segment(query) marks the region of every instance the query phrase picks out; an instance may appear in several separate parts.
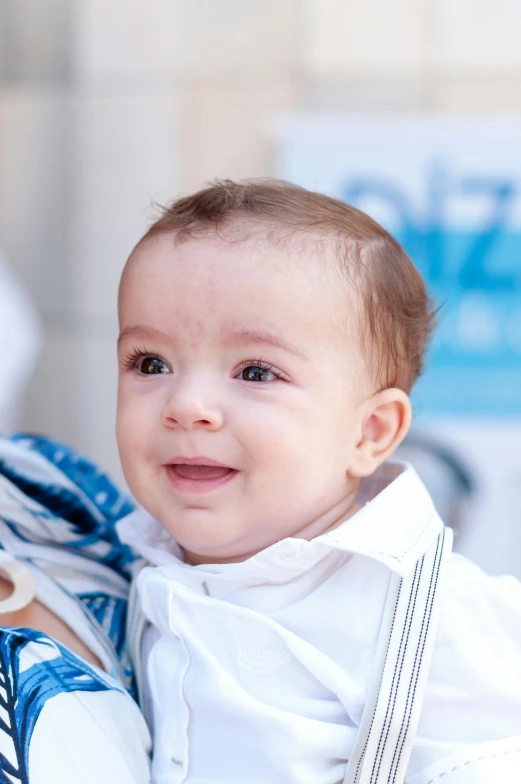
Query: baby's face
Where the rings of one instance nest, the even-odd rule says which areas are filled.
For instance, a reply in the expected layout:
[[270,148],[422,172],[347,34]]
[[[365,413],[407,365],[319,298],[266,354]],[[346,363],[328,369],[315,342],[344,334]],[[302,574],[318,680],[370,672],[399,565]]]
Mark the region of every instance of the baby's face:
[[357,315],[349,316],[350,288],[334,264],[252,242],[228,243],[216,237],[175,246],[172,236],[162,234],[137,248],[125,273],[120,296],[119,388],[117,432],[123,469],[130,488],[138,502],[169,531],[193,562],[241,559],[287,536],[312,538],[341,520],[351,510],[358,483],[349,472],[352,453],[361,436],[361,408],[370,386],[355,336]]

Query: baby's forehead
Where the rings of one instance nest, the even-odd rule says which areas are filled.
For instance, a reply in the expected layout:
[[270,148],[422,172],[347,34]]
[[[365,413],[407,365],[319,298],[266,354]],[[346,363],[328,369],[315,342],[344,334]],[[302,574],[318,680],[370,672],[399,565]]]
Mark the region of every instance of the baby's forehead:
[[356,291],[342,271],[336,255],[335,241],[316,232],[292,231],[287,227],[274,227],[258,221],[254,224],[225,227],[221,230],[208,232],[179,242],[174,233],[166,233],[146,239],[137,245],[125,266],[120,287],[120,302],[129,285],[138,293],[152,278],[157,280],[157,289],[170,290],[171,286],[188,291],[195,285],[200,289],[230,288],[237,291],[237,296],[252,297],[258,291],[266,295],[266,307],[275,308],[280,301],[296,298],[298,293],[307,292],[306,307],[308,319],[312,319],[315,311],[326,309],[344,336],[347,325],[359,311]]
[[251,282],[254,287],[260,281],[269,288],[275,289],[283,284],[293,288],[305,286],[316,288],[316,304],[325,300],[335,316],[340,318],[343,328],[347,321],[352,321],[353,313],[361,312],[361,300],[355,272],[349,269],[351,250],[345,242],[340,242],[336,237],[313,231],[296,230],[289,227],[249,221],[246,226],[241,224],[213,229],[180,242],[174,233],[163,233],[140,242],[132,252],[124,268],[120,286],[120,295],[129,279],[137,279],[138,286],[150,276],[158,274],[157,265],[165,282],[175,279],[181,286],[198,273],[207,285],[220,285]]
[[349,258],[353,251],[346,240],[340,240],[337,236],[316,230],[296,228],[283,225],[274,225],[265,221],[251,219],[212,227],[207,226],[180,239],[176,232],[165,232],[145,238],[138,243],[130,255],[123,270],[121,283],[124,284],[130,270],[139,265],[141,274],[146,275],[147,265],[151,269],[156,259],[167,258],[174,269],[177,263],[189,267],[197,258],[211,260],[212,254],[205,251],[213,249],[220,259],[227,256],[241,264],[245,275],[253,275],[268,264],[272,270],[306,275],[315,274],[338,290],[342,282],[351,277]]

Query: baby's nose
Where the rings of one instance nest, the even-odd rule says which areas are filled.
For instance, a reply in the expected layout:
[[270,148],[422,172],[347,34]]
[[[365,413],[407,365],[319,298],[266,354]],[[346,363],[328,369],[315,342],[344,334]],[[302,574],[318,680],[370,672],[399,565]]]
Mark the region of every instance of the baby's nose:
[[168,399],[163,412],[163,420],[165,425],[170,428],[179,427],[185,429],[200,427],[211,430],[218,430],[223,425],[223,415],[222,408],[216,400],[216,395],[211,393],[209,388],[193,384],[185,384],[178,387]]

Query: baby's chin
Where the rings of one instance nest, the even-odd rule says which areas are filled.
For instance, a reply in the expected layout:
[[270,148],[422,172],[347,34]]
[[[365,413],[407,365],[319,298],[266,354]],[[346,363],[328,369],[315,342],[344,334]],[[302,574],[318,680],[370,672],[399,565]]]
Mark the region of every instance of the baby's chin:
[[192,552],[183,548],[184,562],[190,565],[216,564],[239,563],[247,560],[256,553],[245,553],[238,555],[233,555],[204,553],[204,554]]
[[187,546],[181,545],[185,562],[191,565],[214,564],[239,563],[247,560],[262,549],[259,547],[253,550],[249,547],[230,546],[217,545],[213,548],[209,547],[209,543],[206,541],[202,548],[199,543],[191,543]]
[[207,509],[199,509],[192,507],[177,512],[167,518],[160,519],[156,518],[182,549],[186,563],[194,565],[208,563],[230,563],[244,561],[271,543],[259,542],[253,531],[251,536],[241,525],[234,527],[231,523],[229,515],[224,515],[221,520],[219,515]]

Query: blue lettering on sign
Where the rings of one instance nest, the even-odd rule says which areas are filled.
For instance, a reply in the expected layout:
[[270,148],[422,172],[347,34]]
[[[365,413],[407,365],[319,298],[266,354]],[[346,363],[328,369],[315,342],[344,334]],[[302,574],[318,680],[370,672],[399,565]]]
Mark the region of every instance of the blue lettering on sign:
[[[373,177],[356,178],[345,183],[340,197],[363,210],[365,204],[380,203],[391,217],[393,233],[407,251],[424,276],[432,296],[441,307],[438,328],[429,355],[425,377],[418,383],[415,398],[417,408],[428,413],[521,415],[521,227],[512,229],[512,207],[519,196],[517,182],[504,177],[465,177],[455,181],[442,166],[431,166],[426,179],[425,203],[420,217],[408,193],[395,182]],[[460,206],[478,203],[487,208],[476,225],[457,229],[450,211],[455,199]]]

